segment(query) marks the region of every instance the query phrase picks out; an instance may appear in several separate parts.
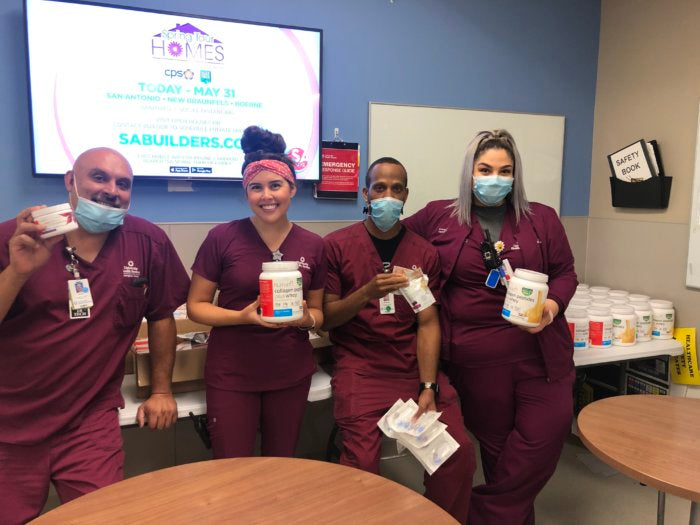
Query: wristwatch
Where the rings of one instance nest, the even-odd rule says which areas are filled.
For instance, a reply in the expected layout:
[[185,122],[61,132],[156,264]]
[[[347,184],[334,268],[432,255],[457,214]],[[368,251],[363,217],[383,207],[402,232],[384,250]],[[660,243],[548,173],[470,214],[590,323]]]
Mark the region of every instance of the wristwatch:
[[419,395],[423,390],[427,389],[431,389],[434,391],[436,398],[439,394],[439,385],[435,382],[421,382],[419,385]]

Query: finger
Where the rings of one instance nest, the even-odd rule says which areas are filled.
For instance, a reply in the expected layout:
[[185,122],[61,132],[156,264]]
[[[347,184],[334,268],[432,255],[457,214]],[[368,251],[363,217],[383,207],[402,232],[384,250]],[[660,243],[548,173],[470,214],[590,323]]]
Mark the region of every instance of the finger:
[[148,424],[149,428],[154,429],[154,430],[158,428],[159,420],[159,416],[152,411],[150,412],[148,419]]
[[137,411],[137,415],[136,417],[139,428],[143,428],[145,420],[143,405],[140,405]]
[[412,423],[416,423],[419,418],[425,413],[425,410],[421,408],[419,408],[414,415],[411,420]]
[[37,237],[45,230],[45,226],[31,222],[23,222],[17,226],[13,236],[28,235],[35,237]]
[[36,205],[23,209],[16,217],[18,227],[22,223],[33,222],[33,218],[32,215],[33,211],[47,207],[44,205]]

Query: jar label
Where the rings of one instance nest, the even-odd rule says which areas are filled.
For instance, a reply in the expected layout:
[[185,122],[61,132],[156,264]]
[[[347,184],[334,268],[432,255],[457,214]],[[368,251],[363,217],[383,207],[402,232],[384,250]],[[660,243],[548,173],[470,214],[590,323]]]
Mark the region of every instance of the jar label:
[[303,298],[302,279],[295,277],[277,277],[274,279],[259,279],[260,291],[260,301],[261,315],[264,317],[275,317],[280,318],[287,317],[291,317],[298,313],[303,312]]
[[594,321],[589,321],[589,341],[592,346],[604,347],[611,346],[612,342],[612,322]]
[[672,336],[674,327],[674,314],[659,314],[653,313],[652,330],[652,335],[655,337]]
[[539,324],[541,320],[546,296],[542,290],[538,290],[536,296],[533,296],[533,288],[518,287],[511,281],[507,292],[502,311],[502,315],[507,318],[516,319],[531,324]]
[[588,323],[584,322],[575,323],[567,322],[572,339],[574,348],[586,348],[588,345],[589,334],[589,330]]
[[636,335],[635,324],[633,324],[631,320],[627,319],[624,320],[620,319],[613,319],[613,328],[612,330],[614,343],[623,345],[630,344],[634,344],[636,341]]

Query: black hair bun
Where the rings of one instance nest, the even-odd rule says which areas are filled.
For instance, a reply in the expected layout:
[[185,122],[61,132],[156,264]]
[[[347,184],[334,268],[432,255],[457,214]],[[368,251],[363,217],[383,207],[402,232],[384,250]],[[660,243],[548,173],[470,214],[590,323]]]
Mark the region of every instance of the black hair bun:
[[245,154],[259,151],[273,153],[284,154],[286,147],[285,139],[279,133],[274,133],[257,126],[249,126],[244,131],[241,140],[241,146]]

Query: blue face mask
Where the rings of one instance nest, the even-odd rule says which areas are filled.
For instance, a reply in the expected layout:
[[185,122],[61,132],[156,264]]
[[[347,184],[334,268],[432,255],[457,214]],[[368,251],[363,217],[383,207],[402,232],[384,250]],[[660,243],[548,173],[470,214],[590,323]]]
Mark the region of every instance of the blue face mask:
[[404,205],[403,201],[390,197],[375,199],[370,202],[370,215],[374,223],[381,231],[385,232],[391,229],[398,221]]
[[480,202],[488,206],[498,205],[511,191],[513,184],[513,178],[499,175],[487,175],[483,176],[474,177],[475,184],[473,189],[474,194]]
[[77,204],[73,212],[77,221],[82,228],[91,233],[101,233],[110,231],[123,224],[124,218],[128,210],[127,209],[117,208],[97,203],[85,198],[78,196],[76,187]]

